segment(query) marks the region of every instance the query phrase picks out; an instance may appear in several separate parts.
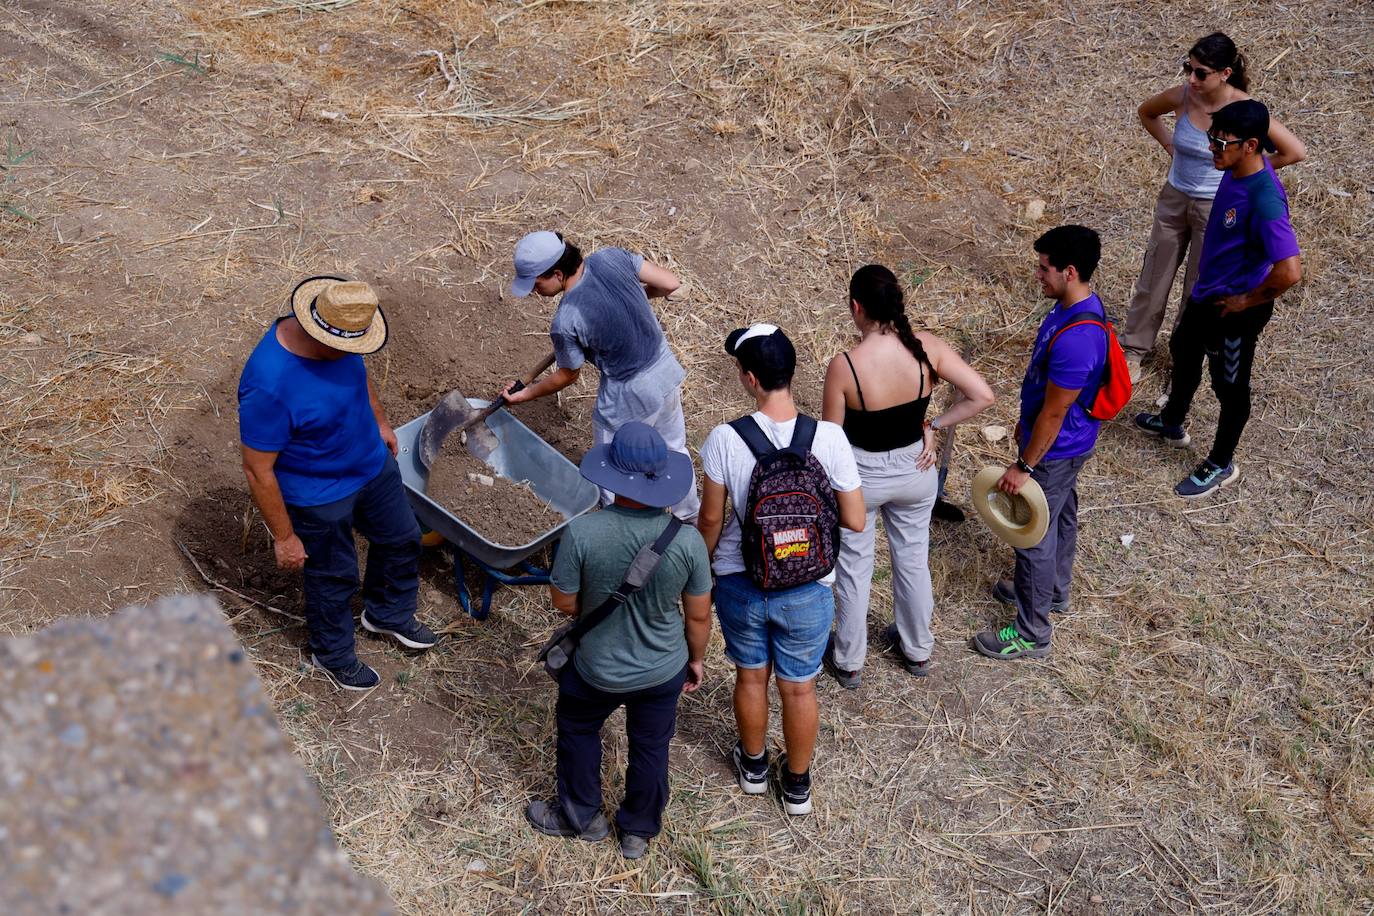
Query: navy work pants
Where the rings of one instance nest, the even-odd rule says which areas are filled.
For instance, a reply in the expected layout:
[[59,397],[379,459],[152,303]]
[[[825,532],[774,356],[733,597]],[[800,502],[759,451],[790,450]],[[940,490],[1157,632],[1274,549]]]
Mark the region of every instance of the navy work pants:
[[559,802],[570,825],[583,831],[602,806],[601,764],[602,760],[602,725],[619,706],[625,706],[629,756],[625,780],[625,796],[615,820],[622,833],[651,839],[662,830],[662,814],[668,799],[669,744],[675,732],[677,704],[686,678],[686,668],[660,686],[624,693],[609,693],[590,686],[577,672],[574,664],[567,664],[561,676],[556,711],[557,737],[557,789]]
[[409,503],[395,459],[389,454],[380,473],[354,494],[334,502],[311,507],[287,506],[293,527],[308,554],[303,571],[304,604],[311,652],[327,667],[344,667],[356,659],[350,601],[359,588],[358,563],[354,539],[354,528],[369,541],[366,570],[362,582],[363,606],[370,620],[385,628],[410,622],[416,611],[421,532]]

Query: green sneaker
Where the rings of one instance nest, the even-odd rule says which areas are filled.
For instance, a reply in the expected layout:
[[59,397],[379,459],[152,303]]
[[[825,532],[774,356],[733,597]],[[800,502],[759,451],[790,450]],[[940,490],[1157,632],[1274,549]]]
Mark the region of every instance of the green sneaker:
[[1039,646],[1021,636],[1014,626],[1008,626],[996,631],[984,631],[977,634],[972,640],[973,648],[981,654],[994,659],[1035,658],[1044,658],[1050,655],[1051,649],[1049,645]]

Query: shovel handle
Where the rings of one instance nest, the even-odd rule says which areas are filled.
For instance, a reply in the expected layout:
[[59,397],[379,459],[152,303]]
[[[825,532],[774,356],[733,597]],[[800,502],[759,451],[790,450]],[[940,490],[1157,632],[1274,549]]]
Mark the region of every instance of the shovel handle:
[[[532,382],[555,362],[555,354],[550,352],[532,369],[522,378],[516,381],[511,387],[511,392],[513,393],[522,389]],[[465,429],[485,420],[508,403],[503,395],[499,396],[460,428]]]
[[[554,364],[554,354],[550,353],[541,360],[538,365],[525,374],[525,378],[515,379],[515,383],[511,387],[511,395],[522,389],[544,374],[544,370]],[[500,404],[506,404],[506,397],[497,395],[496,400]]]

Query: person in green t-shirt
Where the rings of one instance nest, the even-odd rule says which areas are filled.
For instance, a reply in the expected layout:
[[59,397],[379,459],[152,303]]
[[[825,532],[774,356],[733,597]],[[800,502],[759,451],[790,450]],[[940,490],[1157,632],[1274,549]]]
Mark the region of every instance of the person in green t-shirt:
[[[614,710],[625,705],[629,754],[625,796],[616,817],[622,853],[631,860],[644,855],[649,840],[659,833],[668,794],[668,756],[680,693],[696,691],[703,678],[703,658],[710,631],[711,570],[705,544],[695,528],[682,527],[664,552],[661,562],[644,586],[583,637],[570,664],[562,670],[557,705],[557,798],[530,802],[525,817],[542,834],[594,841],[607,837],[610,828],[602,812],[601,727]],[[582,476],[616,495],[613,503],[603,510],[571,521],[562,538],[551,575],[551,594],[554,607],[570,617],[596,609],[619,587],[638,551],[661,535],[671,519],[665,509],[679,502],[695,485],[690,457],[668,449],[661,435],[645,423],[631,422],[619,428],[610,444],[591,448],[581,463]]]

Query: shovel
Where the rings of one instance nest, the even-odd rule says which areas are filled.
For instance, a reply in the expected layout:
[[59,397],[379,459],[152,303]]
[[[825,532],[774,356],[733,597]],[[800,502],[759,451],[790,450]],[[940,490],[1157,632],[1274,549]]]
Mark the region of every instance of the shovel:
[[[486,423],[486,419],[506,404],[505,397],[499,396],[484,408],[474,408],[457,388],[442,398],[429,414],[419,433],[418,458],[427,471],[445,439],[453,433],[471,429],[467,436],[466,444],[470,452],[485,463],[500,444],[494,433]],[[519,391],[545,371],[554,361],[555,355],[551,352],[534,368],[512,386],[512,392]]]

